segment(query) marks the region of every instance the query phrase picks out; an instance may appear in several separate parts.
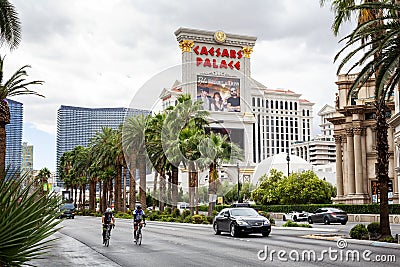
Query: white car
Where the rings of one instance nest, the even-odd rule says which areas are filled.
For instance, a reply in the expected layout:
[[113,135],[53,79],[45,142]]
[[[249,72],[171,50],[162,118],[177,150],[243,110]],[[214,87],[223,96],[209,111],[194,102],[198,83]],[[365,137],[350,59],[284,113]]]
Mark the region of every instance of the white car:
[[283,221],[285,221],[290,220],[295,222],[300,221],[307,221],[308,217],[308,212],[302,211],[303,212],[293,211],[292,212],[286,213],[283,216]]

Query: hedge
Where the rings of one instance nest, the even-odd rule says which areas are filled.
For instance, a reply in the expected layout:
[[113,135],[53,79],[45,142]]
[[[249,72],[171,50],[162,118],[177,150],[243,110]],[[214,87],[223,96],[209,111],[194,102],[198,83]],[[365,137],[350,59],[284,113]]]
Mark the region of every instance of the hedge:
[[[318,208],[327,207],[338,208],[343,210],[349,214],[380,214],[380,209],[379,204],[354,204],[350,205],[346,204],[305,204],[301,205],[267,205],[269,206],[261,205],[252,205],[251,207],[255,208],[256,210],[260,210],[270,212],[276,212],[285,213],[293,211],[298,211],[315,212]],[[400,204],[389,204],[389,214],[400,214]],[[222,210],[223,208],[230,207],[230,205],[217,205],[215,209],[218,211]]]

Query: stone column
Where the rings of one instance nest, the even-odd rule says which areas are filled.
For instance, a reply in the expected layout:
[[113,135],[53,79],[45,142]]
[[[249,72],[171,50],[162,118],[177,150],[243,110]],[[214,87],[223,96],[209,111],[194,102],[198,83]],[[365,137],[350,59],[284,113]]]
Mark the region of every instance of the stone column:
[[341,197],[344,195],[343,186],[343,172],[342,163],[343,165],[342,158],[342,152],[341,139],[342,139],[340,135],[335,135],[334,138],[335,138],[336,150],[336,179],[337,193],[337,197]]
[[194,45],[194,41],[192,40],[181,40],[179,43],[179,47],[181,48],[182,52],[182,84],[183,84],[182,88],[184,92],[184,93],[192,95],[192,99],[196,99],[196,83],[193,82],[193,77],[191,77],[191,72],[192,74],[191,68],[193,67],[194,63],[194,56],[192,50],[192,49]]
[[348,180],[349,182],[348,175],[348,171],[347,164],[346,166],[348,156],[347,155],[347,139],[346,135],[342,135],[341,137],[343,154],[343,163],[342,167],[343,173],[343,188],[344,196],[346,196],[349,194],[348,185]]
[[355,190],[356,194],[363,194],[363,181],[362,156],[361,137],[362,131],[363,133],[363,128],[359,127],[355,127],[353,130],[354,136],[354,153],[355,181]]
[[353,130],[352,128],[348,128],[347,130],[346,128],[347,146],[347,163],[346,161],[348,172],[348,192],[351,196],[351,194],[355,194],[355,168],[354,163],[355,165],[354,158],[354,142],[353,138],[354,138]]

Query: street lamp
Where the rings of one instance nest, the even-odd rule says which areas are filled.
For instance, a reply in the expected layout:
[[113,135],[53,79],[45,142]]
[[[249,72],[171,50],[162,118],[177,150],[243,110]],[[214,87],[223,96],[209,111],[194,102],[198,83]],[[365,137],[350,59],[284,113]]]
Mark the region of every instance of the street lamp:
[[240,180],[239,182],[240,172],[239,163],[237,163],[237,174],[238,190],[238,194],[237,203],[240,203]]
[[287,161],[287,165],[288,167],[287,168],[288,176],[289,178],[290,170],[290,156],[288,151],[286,159]]

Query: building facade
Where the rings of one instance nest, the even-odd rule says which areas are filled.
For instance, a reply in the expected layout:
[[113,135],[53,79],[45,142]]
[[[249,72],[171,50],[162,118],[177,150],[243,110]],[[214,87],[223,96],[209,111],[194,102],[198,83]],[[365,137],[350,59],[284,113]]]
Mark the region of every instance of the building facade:
[[[142,114],[150,114],[151,111],[127,108],[90,108],[67,106],[62,105],[58,110],[57,119],[56,157],[57,163],[56,165],[58,169],[60,159],[64,152],[70,151],[77,146],[88,146],[91,138],[99,131],[101,131],[103,127],[109,127],[116,130],[124,121],[126,117]],[[58,184],[60,186],[59,181]]]
[[23,104],[19,102],[9,99],[7,99],[10,111],[10,123],[5,126],[6,130],[6,157],[5,162],[6,166],[14,170],[18,170],[21,168],[22,156],[22,145],[23,123]]
[[335,144],[333,136],[329,136],[317,135],[311,141],[303,142],[296,142],[292,143],[291,153],[304,159],[313,165],[323,165],[337,162],[336,161]]
[[[334,124],[334,135],[336,147],[336,175],[337,197],[334,202],[339,203],[358,204],[365,203],[377,203],[379,200],[378,182],[376,176],[377,153],[376,148],[376,131],[375,108],[371,104],[374,100],[374,80],[369,81],[355,94],[348,98],[349,89],[357,75],[339,75],[336,83],[338,86],[338,92],[336,100],[336,112],[334,116],[328,120]],[[394,147],[393,130],[390,126],[388,130],[389,174],[390,181],[389,192],[389,203],[398,203],[398,181],[397,176],[394,171]],[[394,102],[389,102],[390,113],[393,114],[395,109]]]
[[27,142],[23,142],[22,147],[22,158],[21,171],[22,173],[26,173],[29,176],[31,176],[33,172],[33,145],[28,145]]

